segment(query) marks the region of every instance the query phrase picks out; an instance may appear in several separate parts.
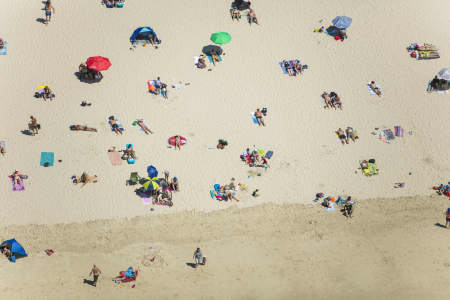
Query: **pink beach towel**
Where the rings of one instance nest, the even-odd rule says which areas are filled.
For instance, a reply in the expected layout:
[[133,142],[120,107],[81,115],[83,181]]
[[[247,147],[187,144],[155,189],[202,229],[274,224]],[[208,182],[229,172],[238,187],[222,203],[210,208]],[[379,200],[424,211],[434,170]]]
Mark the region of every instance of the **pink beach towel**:
[[114,151],[107,153],[112,165],[115,166],[121,165],[122,164],[122,160],[121,157],[120,152]]

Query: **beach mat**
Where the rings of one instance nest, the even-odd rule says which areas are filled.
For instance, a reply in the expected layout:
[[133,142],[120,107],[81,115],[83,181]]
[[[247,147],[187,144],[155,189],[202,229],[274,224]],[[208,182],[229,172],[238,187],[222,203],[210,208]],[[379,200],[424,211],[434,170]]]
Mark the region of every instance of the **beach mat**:
[[254,114],[254,112],[251,112],[252,120],[254,124],[258,124],[258,122]]
[[24,182],[25,181],[21,180],[20,184],[14,184],[14,180],[15,179],[11,178],[12,187],[12,191],[24,191],[25,189]]
[[4,41],[4,46],[1,50],[0,48],[0,55],[6,55],[7,53],[7,43],[8,42]]
[[[212,57],[211,56],[207,56],[210,63],[213,63]],[[222,63],[222,57],[219,55],[218,55],[220,63],[221,61]]]
[[[370,86],[369,82],[367,85],[368,90],[370,95],[375,95],[375,96],[377,95],[372,89]],[[382,91],[379,85],[377,83],[376,86],[380,91],[380,92]]]
[[122,161],[121,157],[120,152],[117,151],[107,152],[110,161],[113,166],[117,166],[122,164],[123,161]]
[[54,164],[54,153],[52,152],[41,152],[40,166],[53,166]]

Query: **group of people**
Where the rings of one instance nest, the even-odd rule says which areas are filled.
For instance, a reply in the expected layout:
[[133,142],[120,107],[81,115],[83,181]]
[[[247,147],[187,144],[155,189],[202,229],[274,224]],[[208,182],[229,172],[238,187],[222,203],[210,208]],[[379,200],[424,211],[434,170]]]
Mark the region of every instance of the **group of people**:
[[55,99],[55,95],[52,91],[49,86],[45,86],[41,92],[36,92],[35,95],[36,98],[43,98],[45,100],[50,99],[48,100],[53,100],[54,97]]
[[79,66],[79,71],[78,75],[80,79],[90,81],[96,81],[96,82],[100,81],[103,77],[102,73],[98,71],[90,69],[86,64],[82,62]]
[[161,83],[160,77],[157,77],[156,81],[155,79],[154,82],[154,88],[153,94],[157,95],[161,94],[165,99],[168,99],[168,93],[167,84],[162,82]]
[[236,191],[235,178],[232,178],[230,184],[221,186],[218,184],[214,185],[216,199],[223,200],[223,201],[234,200],[239,202],[240,201],[236,196]]
[[436,75],[430,82],[428,87],[427,90],[429,92],[443,90],[448,90],[450,87],[450,82],[443,79],[439,79]]
[[122,7],[124,5],[125,1],[123,0],[103,0],[102,3],[102,4],[107,5],[105,6],[109,8],[116,7]]
[[[353,201],[352,200],[351,196],[348,196],[347,199],[343,199],[340,195],[336,201],[334,197],[327,197],[323,199],[322,205],[328,209],[330,209],[334,210],[334,203],[341,206],[342,208],[341,212],[348,218],[352,218],[355,202]],[[320,193],[316,195],[316,200],[321,199],[319,198],[323,197],[323,193]]]
[[343,128],[339,128],[336,132],[337,135],[343,145],[348,144],[350,139],[351,140],[354,142],[358,139],[359,139],[357,132],[351,127],[347,127],[344,132]]
[[340,98],[337,93],[336,93],[333,91],[328,94],[325,90],[321,96],[324,100],[325,104],[325,108],[331,108],[338,109],[336,108],[342,109],[342,103]]
[[240,156],[241,160],[247,164],[251,167],[263,167],[267,168],[270,167],[268,163],[268,158],[264,157],[266,156],[261,155],[257,149],[252,150],[251,152],[249,148],[247,148]]
[[288,73],[289,76],[295,76],[298,74],[302,74],[304,69],[306,69],[306,65],[302,65],[298,60],[289,62],[290,61],[283,60],[282,63]]
[[253,23],[259,25],[256,15],[256,14],[252,8],[250,7],[251,3],[252,2],[246,2],[242,0],[237,0],[233,2],[232,7],[230,11],[231,13],[231,17],[233,21],[235,20],[239,21],[241,18],[241,10],[247,10],[248,8],[247,19],[250,25]]

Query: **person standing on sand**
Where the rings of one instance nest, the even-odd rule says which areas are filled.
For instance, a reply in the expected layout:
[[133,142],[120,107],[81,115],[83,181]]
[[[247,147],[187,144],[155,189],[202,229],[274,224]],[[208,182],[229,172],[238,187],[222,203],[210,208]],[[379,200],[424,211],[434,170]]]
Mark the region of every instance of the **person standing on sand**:
[[32,116],[30,116],[30,120],[31,120],[29,124],[29,129],[31,129],[33,137],[36,134],[38,134],[39,125],[36,118]]
[[101,274],[101,270],[94,264],[92,269],[89,275],[89,276],[93,275],[93,279],[92,286],[96,287],[96,284],[98,280],[99,275]]
[[444,213],[444,214],[446,218],[446,222],[445,227],[448,229],[450,229],[450,208],[448,208]]
[[45,23],[46,25],[50,22],[51,18],[52,12],[55,13],[55,10],[52,4],[51,5],[51,0],[47,0],[46,4],[45,5],[45,14],[46,18]]
[[195,266],[200,265],[198,264],[203,264],[202,259],[203,261],[203,256],[201,251],[200,248],[197,248],[193,255],[194,263],[195,261]]

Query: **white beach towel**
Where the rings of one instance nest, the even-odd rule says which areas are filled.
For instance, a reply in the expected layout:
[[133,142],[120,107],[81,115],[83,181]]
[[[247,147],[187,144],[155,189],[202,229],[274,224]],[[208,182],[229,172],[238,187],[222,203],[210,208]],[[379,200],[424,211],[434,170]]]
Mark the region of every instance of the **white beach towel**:
[[197,66],[200,56],[194,56],[194,65]]
[[[368,90],[370,95],[377,95],[372,89],[370,86],[370,83],[367,84]],[[379,85],[377,83],[376,86],[381,92],[381,89]]]

